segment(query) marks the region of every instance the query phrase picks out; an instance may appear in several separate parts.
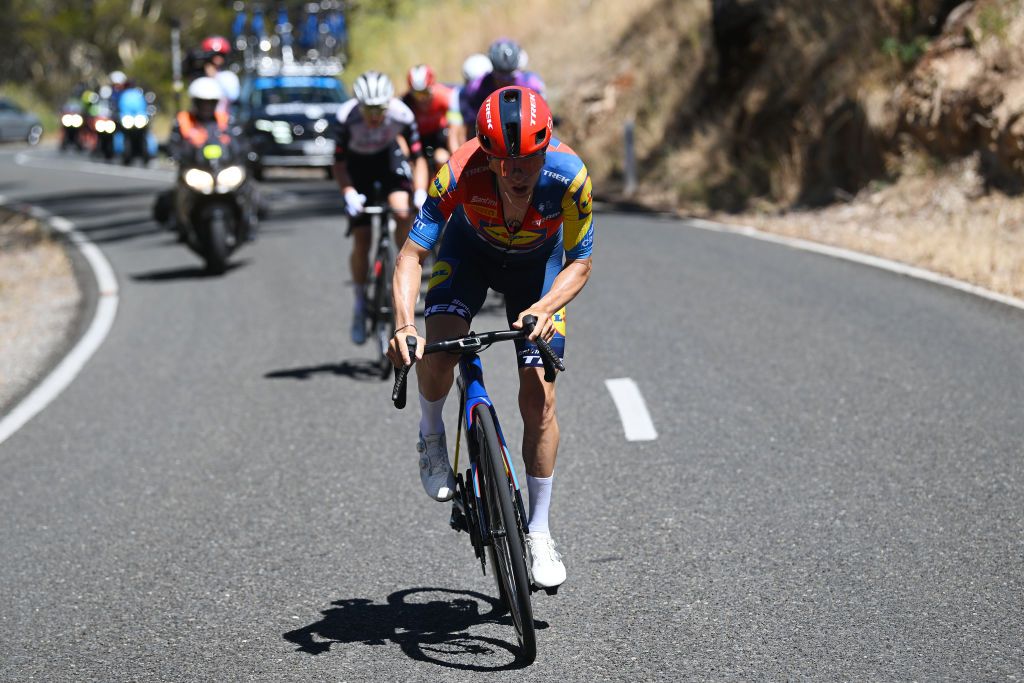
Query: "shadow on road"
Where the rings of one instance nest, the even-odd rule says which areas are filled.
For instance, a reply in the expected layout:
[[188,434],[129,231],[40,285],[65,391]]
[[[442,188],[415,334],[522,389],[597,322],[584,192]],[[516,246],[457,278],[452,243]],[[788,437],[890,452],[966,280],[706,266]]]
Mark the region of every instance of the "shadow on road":
[[[193,279],[215,279],[224,275],[212,273],[202,266],[187,266],[171,269],[158,270],[145,273],[133,274],[129,276],[132,280],[140,282],[160,282]],[[226,273],[248,265],[248,260],[240,260],[228,263]]]
[[[366,598],[343,599],[333,602],[334,607],[324,610],[322,619],[310,625],[282,634],[285,639],[297,645],[297,651],[313,655],[325,653],[335,644],[385,645],[389,643],[397,644],[408,657],[448,668],[475,671],[499,671],[517,669],[524,667],[517,659],[517,645],[497,638],[471,633],[472,628],[494,623],[508,629],[509,636],[514,634],[511,619],[495,599],[476,592],[424,587],[398,591],[388,596],[386,604],[377,604]],[[549,627],[545,621],[535,621],[535,628],[542,629]]]
[[348,377],[358,381],[381,381],[379,371],[375,362],[368,360],[345,360],[338,363],[327,363],[319,365],[277,370],[264,374],[265,379],[289,379],[306,380],[316,375],[331,375]]

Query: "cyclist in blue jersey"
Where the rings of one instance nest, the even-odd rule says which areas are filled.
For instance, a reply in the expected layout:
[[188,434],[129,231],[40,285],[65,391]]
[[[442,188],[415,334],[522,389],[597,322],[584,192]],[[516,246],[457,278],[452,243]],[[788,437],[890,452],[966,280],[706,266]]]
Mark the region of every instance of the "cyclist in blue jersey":
[[[547,339],[558,356],[564,355],[566,331],[565,306],[577,296],[590,277],[593,236],[591,181],[583,161],[564,143],[552,137],[551,112],[541,96],[530,88],[511,86],[496,91],[485,100],[476,119],[478,135],[458,149],[437,174],[397,260],[394,288],[396,331],[388,354],[396,366],[408,363],[407,336],[417,337],[420,362],[416,363],[421,405],[420,435],[417,448],[420,455],[421,480],[428,495],[440,502],[452,498],[455,479],[448,458],[442,407],[452,384],[457,357],[441,353],[421,357],[425,343],[466,334],[490,288],[504,294],[508,322],[521,329],[524,316],[535,315],[539,320],[530,340],[516,343],[520,382],[519,405],[524,424],[523,449],[529,495],[529,532],[527,538],[534,582],[541,587],[554,587],[565,581],[566,571],[551,536],[548,521],[552,481],[559,440],[554,384],[544,382],[539,353],[533,339]],[[425,338],[416,329],[414,311],[424,259],[440,238],[441,244],[425,302]]]

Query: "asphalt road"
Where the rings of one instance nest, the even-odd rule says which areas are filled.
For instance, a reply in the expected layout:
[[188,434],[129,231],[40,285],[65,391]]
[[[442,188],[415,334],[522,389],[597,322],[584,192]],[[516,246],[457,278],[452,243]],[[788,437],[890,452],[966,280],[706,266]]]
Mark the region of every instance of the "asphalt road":
[[[0,447],[0,680],[70,681],[512,680],[688,680],[717,679],[1020,680],[1024,664],[1024,313],[992,302],[870,268],[656,218],[598,213],[594,277],[569,314],[568,372],[559,380],[562,443],[551,525],[565,555],[570,578],[557,597],[537,595],[538,663],[512,674],[514,634],[507,620],[492,618],[494,583],[475,566],[468,540],[447,528],[448,507],[426,499],[419,486],[415,452],[416,410],[394,411],[387,386],[368,376],[369,349],[350,345],[346,245],[338,200],[329,182],[307,179],[270,183],[274,210],[259,241],[237,253],[238,266],[221,279],[204,277],[198,260],[148,219],[161,175],[63,161],[47,150],[32,151],[25,166],[0,149],[0,193],[69,218],[104,249],[120,279],[121,305],[111,334],[74,383],[48,408]],[[633,377],[646,400],[659,438],[629,443],[604,380]],[[489,381],[514,452],[520,440],[511,349],[498,346],[483,355]],[[494,330],[503,320],[491,309],[474,327]]]

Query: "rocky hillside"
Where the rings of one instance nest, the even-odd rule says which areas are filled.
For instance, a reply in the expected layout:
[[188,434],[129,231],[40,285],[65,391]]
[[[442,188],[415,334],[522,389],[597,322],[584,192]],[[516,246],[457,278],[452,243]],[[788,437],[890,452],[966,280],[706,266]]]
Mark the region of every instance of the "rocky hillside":
[[762,199],[776,206],[818,205],[851,196],[873,180],[894,176],[909,145],[918,147],[942,162],[977,152],[986,156],[986,171],[1000,187],[1012,187],[1021,170],[1019,134],[1024,93],[1018,47],[1024,26],[1020,0],[910,0],[855,0],[843,3],[814,0],[711,0],[699,4],[662,0],[647,8],[609,51],[620,58],[609,74],[593,73],[576,97],[563,100],[569,136],[589,158],[606,157],[595,165],[596,175],[613,186],[621,177],[621,122],[630,117],[637,121],[642,196],[662,204],[741,210]]

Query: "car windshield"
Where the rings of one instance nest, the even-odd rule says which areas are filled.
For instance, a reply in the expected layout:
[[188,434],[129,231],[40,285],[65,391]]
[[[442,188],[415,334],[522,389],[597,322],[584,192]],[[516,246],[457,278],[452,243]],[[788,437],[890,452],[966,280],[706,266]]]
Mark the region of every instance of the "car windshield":
[[336,79],[325,77],[314,77],[310,78],[294,79],[272,78],[258,79],[253,90],[251,103],[256,109],[276,104],[300,103],[307,104],[340,103],[346,99],[340,83]]

